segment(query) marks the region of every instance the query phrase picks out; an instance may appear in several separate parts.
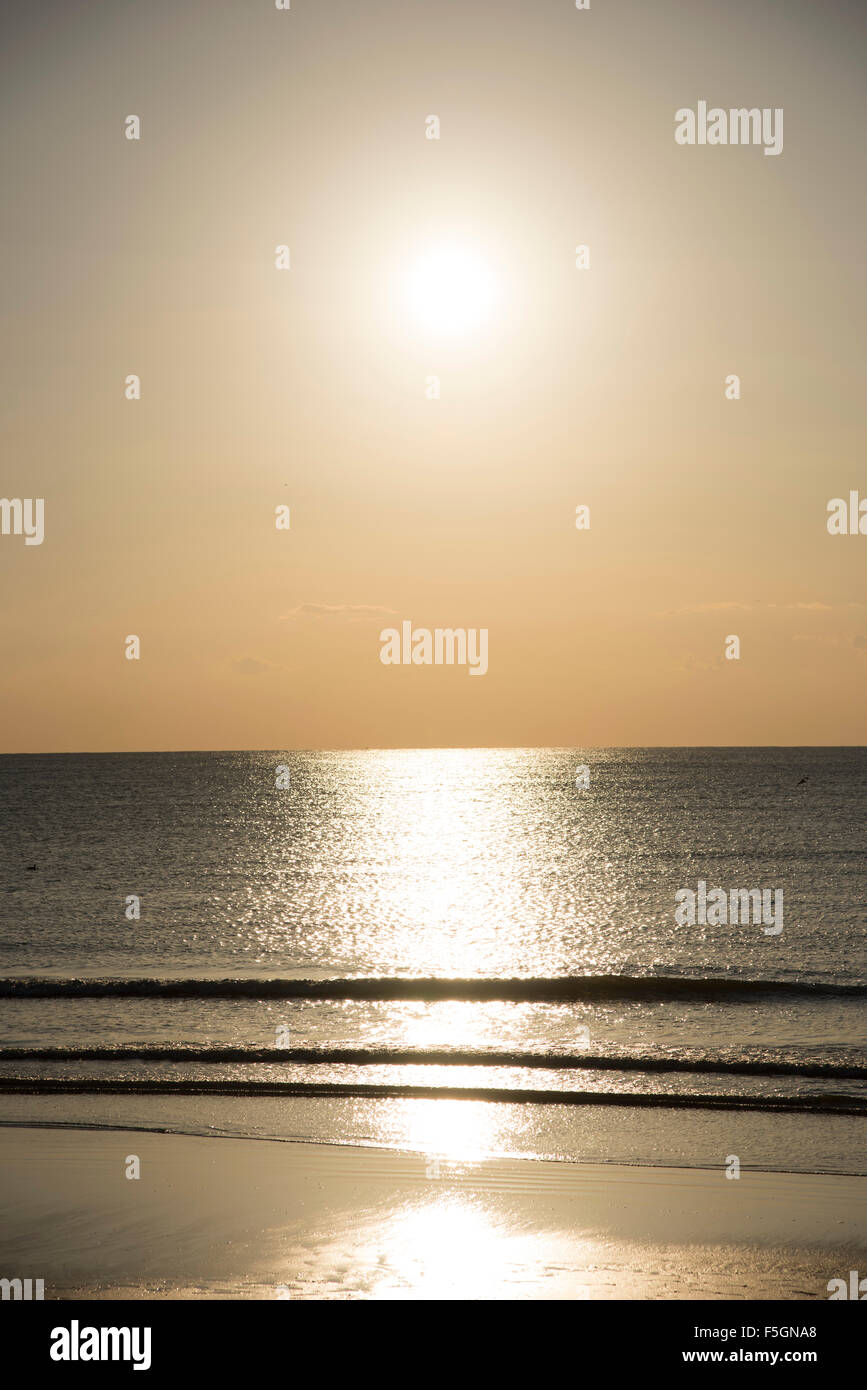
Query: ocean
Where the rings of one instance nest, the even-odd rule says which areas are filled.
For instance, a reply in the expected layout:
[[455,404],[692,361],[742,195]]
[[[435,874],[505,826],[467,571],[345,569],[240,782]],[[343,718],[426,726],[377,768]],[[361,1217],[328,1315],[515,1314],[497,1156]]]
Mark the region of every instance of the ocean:
[[107,1126],[377,1145],[461,1158],[512,1155],[687,1167],[721,1167],[735,1154],[743,1166],[784,1171],[867,1173],[867,1028],[865,1024],[867,749],[671,749],[404,750],[3,756],[0,770],[0,1124]]

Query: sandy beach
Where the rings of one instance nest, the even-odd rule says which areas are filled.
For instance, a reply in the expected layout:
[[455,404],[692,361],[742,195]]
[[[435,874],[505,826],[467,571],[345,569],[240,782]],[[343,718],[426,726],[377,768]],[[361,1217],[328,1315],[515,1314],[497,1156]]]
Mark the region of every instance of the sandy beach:
[[[728,1180],[721,1171],[496,1159],[474,1162],[433,1161],[421,1155],[374,1148],[116,1131],[8,1127],[0,1131],[2,1182],[0,1261],[3,1275],[45,1279],[45,1298],[476,1299],[827,1299],[827,1281],[864,1266],[867,1226],[863,1178],[744,1171],[738,1180]],[[127,1178],[132,1156],[138,1157],[141,1177]]]

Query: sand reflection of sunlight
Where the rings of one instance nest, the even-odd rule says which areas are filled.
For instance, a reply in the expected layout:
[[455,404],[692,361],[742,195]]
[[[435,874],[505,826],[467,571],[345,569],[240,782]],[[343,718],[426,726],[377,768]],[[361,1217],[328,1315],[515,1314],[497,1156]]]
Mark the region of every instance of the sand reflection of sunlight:
[[481,1207],[465,1198],[445,1196],[434,1202],[399,1212],[381,1234],[383,1259],[388,1272],[373,1293],[375,1298],[416,1297],[477,1298],[495,1295],[502,1284],[514,1238],[497,1229]]

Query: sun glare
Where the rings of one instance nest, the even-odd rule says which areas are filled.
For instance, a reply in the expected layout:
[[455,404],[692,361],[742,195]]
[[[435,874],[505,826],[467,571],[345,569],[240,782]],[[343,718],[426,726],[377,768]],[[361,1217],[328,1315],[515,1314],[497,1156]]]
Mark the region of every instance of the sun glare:
[[466,249],[453,246],[444,246],[428,251],[407,274],[407,299],[413,315],[418,324],[428,331],[440,334],[463,334],[483,324],[497,298],[497,284],[493,271],[481,256]]

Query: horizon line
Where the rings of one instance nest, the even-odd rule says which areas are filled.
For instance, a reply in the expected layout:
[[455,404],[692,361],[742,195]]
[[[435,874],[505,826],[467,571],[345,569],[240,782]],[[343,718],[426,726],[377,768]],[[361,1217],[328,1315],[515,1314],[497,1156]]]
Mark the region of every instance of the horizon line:
[[668,751],[773,750],[866,749],[867,745],[855,743],[731,744],[541,744],[393,745],[325,745],[300,747],[280,746],[261,747],[179,748],[55,749],[41,750],[0,750],[0,757],[39,757],[149,755],[231,753],[257,754],[273,753],[384,752],[559,751],[591,750],[595,751],[624,750],[644,751],[654,749]]

